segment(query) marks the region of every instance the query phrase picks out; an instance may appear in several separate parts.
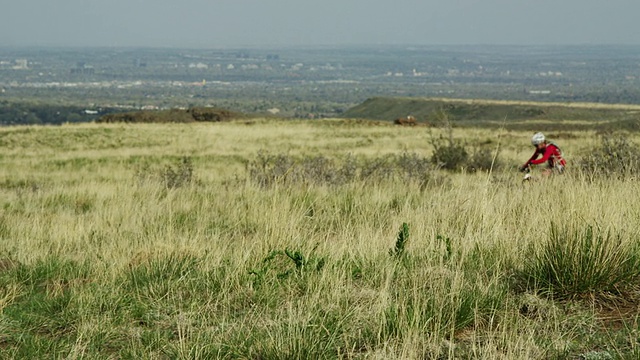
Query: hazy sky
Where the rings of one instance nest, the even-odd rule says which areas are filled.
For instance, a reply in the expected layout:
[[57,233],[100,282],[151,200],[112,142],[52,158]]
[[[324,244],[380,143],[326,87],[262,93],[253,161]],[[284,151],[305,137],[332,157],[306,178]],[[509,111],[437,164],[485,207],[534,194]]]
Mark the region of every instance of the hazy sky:
[[315,0],[22,0],[0,0],[0,45],[23,46],[41,45],[64,46],[113,46],[211,48],[252,46],[382,44],[440,45],[447,44],[640,44],[640,0]]

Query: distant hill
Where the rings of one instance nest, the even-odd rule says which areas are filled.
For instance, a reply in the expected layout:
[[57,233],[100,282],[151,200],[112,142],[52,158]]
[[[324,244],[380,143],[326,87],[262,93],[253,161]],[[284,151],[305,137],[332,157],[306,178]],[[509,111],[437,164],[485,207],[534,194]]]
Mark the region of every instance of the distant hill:
[[247,116],[238,112],[233,112],[225,109],[200,107],[185,110],[178,109],[151,111],[139,111],[119,113],[104,115],[96,120],[97,123],[116,123],[120,122],[131,123],[180,123],[203,122],[214,122],[227,121],[235,119],[241,119]]
[[383,97],[375,97],[367,100],[361,104],[349,109],[340,116],[344,118],[351,118],[393,121],[398,118],[413,116],[417,119],[418,123],[430,123],[438,120],[438,114],[444,112],[451,121],[460,125],[489,124],[500,122],[509,123],[527,120],[538,120],[542,121],[555,120],[561,121],[568,120],[595,121],[635,121],[640,120],[640,105],[626,105],[587,103],[555,103],[489,100],[476,100],[429,98]]

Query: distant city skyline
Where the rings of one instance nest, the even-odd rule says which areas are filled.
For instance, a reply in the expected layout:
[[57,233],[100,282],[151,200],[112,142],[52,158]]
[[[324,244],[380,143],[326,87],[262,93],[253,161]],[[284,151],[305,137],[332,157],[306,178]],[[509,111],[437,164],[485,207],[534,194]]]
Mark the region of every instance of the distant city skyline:
[[453,0],[449,1],[329,0],[312,2],[301,0],[181,0],[64,0],[57,2],[41,0],[9,1],[0,7],[0,46],[72,46],[211,48],[264,46],[379,45],[595,45],[640,45],[640,22],[636,21],[640,10],[640,2],[636,0],[565,0],[561,1],[541,0]]

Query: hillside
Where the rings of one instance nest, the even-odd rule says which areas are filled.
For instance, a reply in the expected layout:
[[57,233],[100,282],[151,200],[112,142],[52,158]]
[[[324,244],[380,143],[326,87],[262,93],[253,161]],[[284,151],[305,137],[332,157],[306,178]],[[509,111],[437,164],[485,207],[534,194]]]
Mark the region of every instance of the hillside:
[[494,126],[498,124],[522,127],[525,121],[531,124],[550,121],[555,122],[592,122],[591,127],[606,123],[610,125],[614,123],[627,128],[631,126],[635,128],[635,124],[640,120],[640,106],[632,105],[585,103],[556,103],[488,100],[474,100],[431,98],[377,97],[367,100],[342,114],[342,118],[353,118],[390,121],[411,115],[415,117],[419,123],[425,123],[430,124],[438,121],[439,114],[444,113],[455,124],[462,126]]

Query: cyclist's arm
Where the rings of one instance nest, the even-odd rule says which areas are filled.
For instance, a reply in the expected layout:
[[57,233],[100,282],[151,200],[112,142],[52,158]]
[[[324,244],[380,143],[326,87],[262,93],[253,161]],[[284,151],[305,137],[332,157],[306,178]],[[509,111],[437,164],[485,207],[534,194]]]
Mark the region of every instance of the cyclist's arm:
[[534,162],[537,157],[538,159],[539,153],[538,151],[535,151],[533,155],[531,157],[523,166],[523,168],[527,167],[528,165],[533,164],[533,160]]
[[554,150],[553,146],[549,145],[546,148],[544,153],[542,157],[538,159],[535,159],[538,157],[536,152],[536,155],[530,159],[529,163],[535,165],[542,164],[548,161],[552,154],[553,154]]

